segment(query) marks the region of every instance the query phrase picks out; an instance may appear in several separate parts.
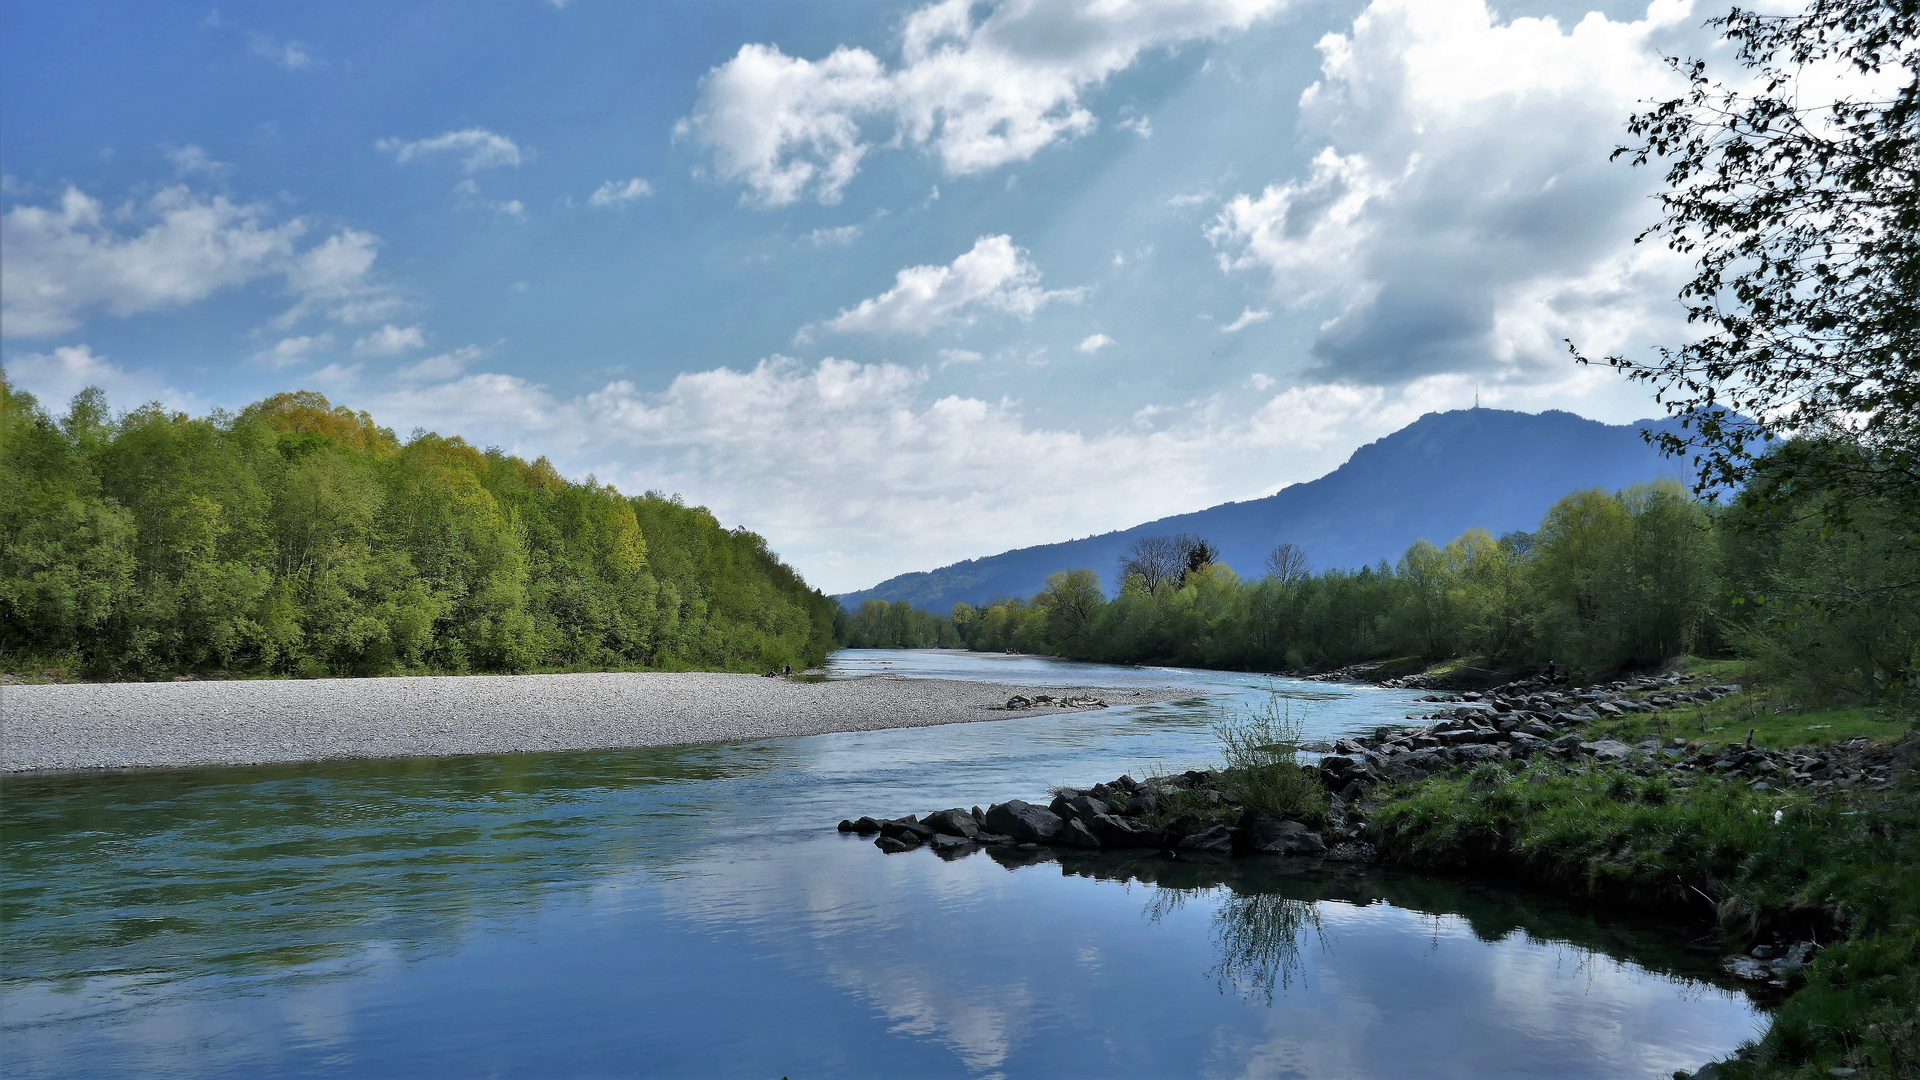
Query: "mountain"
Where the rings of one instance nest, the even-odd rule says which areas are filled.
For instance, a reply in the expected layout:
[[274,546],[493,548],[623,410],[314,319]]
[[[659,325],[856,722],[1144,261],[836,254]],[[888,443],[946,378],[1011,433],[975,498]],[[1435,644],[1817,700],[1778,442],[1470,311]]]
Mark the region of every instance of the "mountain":
[[1418,538],[1443,544],[1470,528],[1483,527],[1494,533],[1535,529],[1547,508],[1563,495],[1585,486],[1614,490],[1661,476],[1683,477],[1684,463],[1664,458],[1640,438],[1643,426],[1663,429],[1674,421],[1642,421],[1629,425],[1609,425],[1557,410],[1536,414],[1477,408],[1426,414],[1407,427],[1356,450],[1342,466],[1319,479],[1290,486],[1267,497],[1169,517],[1100,536],[1021,549],[892,578],[871,588],[836,597],[848,609],[874,598],[901,601],[944,615],[956,601],[979,604],[996,597],[1027,597],[1041,590],[1049,573],[1087,567],[1098,572],[1110,595],[1118,592],[1116,566],[1121,555],[1137,538],[1186,532],[1209,540],[1222,551],[1222,561],[1244,575],[1260,575],[1266,554],[1282,541],[1302,547],[1314,569],[1349,568],[1395,560]]

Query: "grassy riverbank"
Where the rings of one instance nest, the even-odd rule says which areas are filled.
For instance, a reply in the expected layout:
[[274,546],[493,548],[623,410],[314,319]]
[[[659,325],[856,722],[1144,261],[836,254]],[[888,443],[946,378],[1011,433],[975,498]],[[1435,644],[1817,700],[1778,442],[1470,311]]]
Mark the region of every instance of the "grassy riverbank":
[[[1490,762],[1372,791],[1367,836],[1387,862],[1418,869],[1493,874],[1550,887],[1571,895],[1691,915],[1732,953],[1778,957],[1804,941],[1813,945],[1805,967],[1775,973],[1782,1002],[1765,1037],[1719,1068],[1721,1077],[1920,1076],[1920,786],[1912,769],[1920,754],[1920,738],[1904,720],[1873,709],[1790,712],[1763,691],[1746,691],[1705,704],[1593,722],[1582,737],[1637,739],[1652,733],[1685,759],[1645,753],[1614,761],[1577,757]],[[1808,748],[1805,755],[1872,763],[1889,782],[1822,786],[1701,764],[1716,751],[1744,747],[1749,730],[1755,746]]]

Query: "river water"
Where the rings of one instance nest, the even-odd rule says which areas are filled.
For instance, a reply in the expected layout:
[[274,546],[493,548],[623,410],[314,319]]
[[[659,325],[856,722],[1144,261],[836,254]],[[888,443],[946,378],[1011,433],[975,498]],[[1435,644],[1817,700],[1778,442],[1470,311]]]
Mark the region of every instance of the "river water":
[[7,779],[1,786],[0,1065],[8,1076],[742,1076],[1658,1077],[1720,1057],[1765,1026],[1765,1014],[1714,978],[1712,954],[1676,947],[1672,932],[1505,889],[1377,871],[1295,871],[1263,859],[1213,865],[1119,856],[944,861],[925,849],[891,857],[831,826],[846,815],[919,813],[1210,761],[1217,713],[1282,692],[1315,737],[1403,720],[1412,694],[1223,674],[939,652],[843,651],[830,661],[831,678],[929,674],[1033,684],[1190,685],[1194,700],[1066,715],[693,748]]

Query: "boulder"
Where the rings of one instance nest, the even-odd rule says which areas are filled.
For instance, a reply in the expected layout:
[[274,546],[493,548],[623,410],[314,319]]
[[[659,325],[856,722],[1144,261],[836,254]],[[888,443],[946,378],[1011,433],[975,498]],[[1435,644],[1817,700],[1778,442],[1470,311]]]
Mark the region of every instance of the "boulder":
[[1223,825],[1215,825],[1203,831],[1183,837],[1176,846],[1178,851],[1211,854],[1230,854],[1233,848],[1236,829]]
[[959,857],[979,849],[980,845],[969,839],[945,834],[935,834],[929,845],[936,854],[945,857]]
[[849,819],[842,819],[838,824],[837,828],[839,832],[846,833],[855,831],[855,825],[853,821]]
[[1093,817],[1115,813],[1116,808],[1104,800],[1085,795],[1081,795],[1068,800],[1068,807],[1071,812],[1071,816],[1083,822],[1089,822]]
[[1237,837],[1243,850],[1260,854],[1316,857],[1325,854],[1328,848],[1321,835],[1300,822],[1276,819],[1250,810],[1242,815]]
[[1615,739],[1603,739],[1596,741],[1578,743],[1581,751],[1592,756],[1597,760],[1606,761],[1616,761],[1626,759],[1632,752],[1632,748],[1623,742]]
[[1011,800],[1005,803],[994,804],[987,809],[984,823],[990,831],[1009,836],[1020,842],[1047,844],[1058,842],[1067,823],[1048,809],[1031,805],[1020,800]]
[[1098,849],[1101,845],[1100,839],[1091,831],[1086,823],[1077,819],[1066,821],[1065,827],[1061,831],[1060,839],[1056,842],[1067,846],[1092,849]]
[[855,821],[853,831],[862,836],[872,835],[880,831],[880,824],[875,818],[864,816]]
[[1131,847],[1150,846],[1154,836],[1150,830],[1143,829],[1120,817],[1109,814],[1102,814],[1085,821],[1088,830],[1106,847]]
[[910,840],[916,844],[932,840],[936,831],[909,818],[883,821],[879,824],[882,836],[904,841]]
[[927,815],[924,824],[938,834],[972,840],[982,831],[980,825],[968,811],[956,808]]
[[1160,802],[1157,796],[1149,791],[1140,791],[1131,797],[1122,811],[1128,817],[1157,814],[1160,809]]
[[875,844],[883,853],[892,854],[908,851],[920,845],[918,840],[901,839],[886,835],[882,835],[875,840]]

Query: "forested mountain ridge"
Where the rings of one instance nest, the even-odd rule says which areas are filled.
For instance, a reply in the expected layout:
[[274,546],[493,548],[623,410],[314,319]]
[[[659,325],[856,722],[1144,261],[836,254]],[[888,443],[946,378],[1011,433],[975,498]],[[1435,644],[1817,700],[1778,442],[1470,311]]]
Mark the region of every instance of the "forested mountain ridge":
[[1079,568],[1094,568],[1110,597],[1120,590],[1115,566],[1124,551],[1140,537],[1187,533],[1205,538],[1220,549],[1220,562],[1257,577],[1268,552],[1284,541],[1300,546],[1315,569],[1351,569],[1396,559],[1416,539],[1442,543],[1474,527],[1495,532],[1535,529],[1547,508],[1572,489],[1595,487],[1610,491],[1686,472],[1682,462],[1663,458],[1640,437],[1644,426],[1663,431],[1672,421],[1609,425],[1557,410],[1535,414],[1476,408],[1426,414],[1405,428],[1358,449],[1335,471],[1260,499],[1225,504],[1094,537],[1021,549],[892,578],[868,589],[835,597],[849,611],[870,599],[901,601],[945,616],[956,601],[979,605],[997,597],[1027,597],[1042,590],[1050,573]]
[[0,668],[140,679],[183,673],[333,675],[663,667],[750,670],[816,663],[831,647],[834,605],[744,529],[725,529],[709,512],[654,493],[632,498],[604,485],[567,481],[544,458],[531,462],[431,433],[403,441],[371,419],[309,392],[275,395],[238,413],[195,418],[150,405],[115,418],[96,389],[81,394],[57,421],[0,373]]

